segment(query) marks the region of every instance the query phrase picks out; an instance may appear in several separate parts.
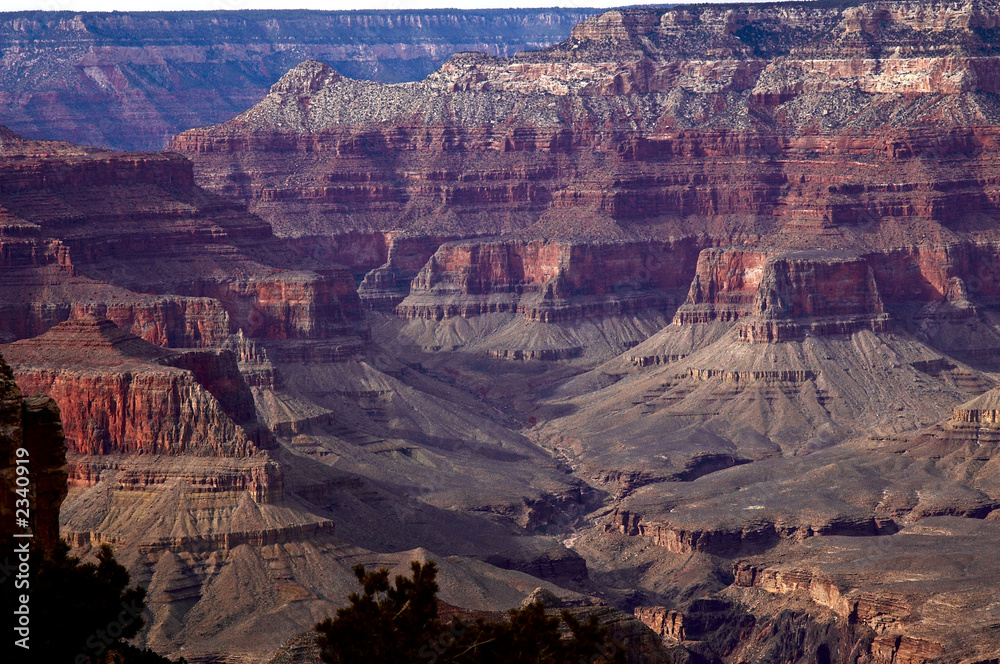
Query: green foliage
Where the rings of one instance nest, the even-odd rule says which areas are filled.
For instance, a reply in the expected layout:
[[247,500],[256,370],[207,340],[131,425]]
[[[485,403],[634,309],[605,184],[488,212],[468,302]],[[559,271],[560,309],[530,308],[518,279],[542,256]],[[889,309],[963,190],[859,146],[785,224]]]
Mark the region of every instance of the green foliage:
[[369,573],[360,565],[353,569],[364,592],[349,595],[350,605],[337,611],[337,615],[316,625],[323,660],[330,664],[417,664],[508,664],[512,662],[527,664],[625,664],[625,651],[610,639],[609,631],[593,615],[584,623],[565,610],[560,617],[547,615],[541,602],[509,611],[509,620],[493,621],[480,618],[473,622],[454,619],[447,626],[437,616],[436,565],[412,562],[413,578],[397,576],[391,587],[385,569]]
[[335,620],[327,619],[316,626],[324,661],[336,664],[371,662],[383,662],[387,664],[410,664],[416,661],[419,645],[444,628],[437,618],[437,600],[436,567],[433,562],[422,565],[414,560],[411,566],[413,578],[398,576],[390,588],[387,569],[367,573],[362,565],[355,566],[354,572],[363,590],[363,594],[354,593],[349,596],[350,606],[339,609]]

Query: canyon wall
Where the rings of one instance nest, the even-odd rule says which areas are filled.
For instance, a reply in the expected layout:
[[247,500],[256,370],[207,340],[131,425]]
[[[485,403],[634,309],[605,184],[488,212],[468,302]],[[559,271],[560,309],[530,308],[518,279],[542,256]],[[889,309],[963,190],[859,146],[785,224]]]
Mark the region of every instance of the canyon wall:
[[497,240],[465,240],[441,245],[410,284],[409,296],[395,308],[400,317],[439,320],[453,316],[470,317],[486,313],[515,312],[527,320],[549,323],[574,320],[585,316],[617,315],[648,309],[672,309],[689,282],[697,242],[639,242],[603,243]]
[[[921,2],[616,9],[585,21],[561,45],[511,56],[455,54],[422,81],[388,84],[354,79],[317,60],[304,60],[278,79],[259,103],[223,124],[181,132],[166,155],[117,155],[2,136],[11,186],[0,191],[2,309],[19,318],[2,331],[24,380],[63,398],[73,486],[65,529],[81,547],[119,540],[159,587],[150,642],[251,655],[248,640],[273,638],[211,616],[264,616],[275,607],[312,625],[315,603],[341,581],[316,570],[382,550],[410,559],[447,551],[452,588],[471,588],[469,567],[528,571],[631,608],[684,658],[701,661],[989,662],[997,656],[994,543],[999,513],[996,371],[1000,359],[998,129],[1000,4]],[[48,342],[81,327],[116,334],[105,316],[131,335],[124,343]],[[212,586],[222,556],[251,582]],[[154,403],[124,388],[130,380],[170,394]],[[121,428],[130,411],[170,425]],[[118,503],[92,500],[112,489]]]
[[346,268],[310,259],[304,265],[292,250],[274,241],[269,225],[238,207],[195,187],[190,161],[170,154],[120,154],[48,144],[12,141],[5,143],[0,168],[3,173],[0,224],[0,276],[9,287],[0,292],[0,337],[8,341],[37,335],[74,315],[102,315],[154,344],[176,347],[220,346],[237,329],[254,338],[289,339],[361,338],[366,334],[352,273]]
[[[890,2],[862,5],[614,10],[585,20],[564,43],[512,57],[457,53],[423,81],[388,85],[348,78],[318,60],[306,60],[283,76],[257,105],[224,124],[182,132],[169,146],[193,159],[196,179],[208,189],[244,202],[292,243],[331,243],[330,239],[404,233],[426,264],[399,272],[373,260],[353,267],[368,301],[408,319],[436,320],[511,311],[542,322],[645,310],[691,322],[732,321],[761,308],[776,291],[791,292],[771,280],[756,302],[758,277],[747,272],[747,284],[715,284],[703,250],[717,248],[723,261],[763,261],[801,251],[845,252],[854,267],[813,276],[800,295],[815,299],[844,279],[859,285],[857,312],[827,301],[825,314],[803,300],[782,316],[827,319],[797,326],[771,321],[744,328],[748,340],[857,329],[887,330],[893,309],[952,301],[989,302],[996,296],[997,126],[991,122],[1000,52],[989,31],[1000,15],[993,5],[936,5],[921,12]],[[603,245],[635,246],[630,265],[613,265],[610,284],[565,282],[567,275],[520,275],[517,261],[543,266],[534,248],[543,238],[607,253]],[[676,271],[667,290],[690,288],[691,298],[665,297],[655,283],[665,261]],[[794,269],[795,262],[778,261],[767,270]]]
[[204,351],[172,352],[130,335],[109,320],[90,316],[68,320],[38,337],[4,346],[5,354],[13,365],[18,384],[29,393],[47,393],[60,404],[67,444],[74,453],[95,455],[130,453],[167,454],[202,454],[240,457],[274,445],[272,437],[258,425],[252,394],[240,375],[235,356],[227,351]]
[[222,121],[258,102],[277,78],[304,58],[322,58],[346,75],[388,82],[423,79],[455,51],[481,51],[503,56],[529,48],[540,48],[565,38],[574,24],[596,11],[587,9],[522,9],[505,11],[314,11],[86,12],[9,12],[0,17],[0,122],[29,137],[133,150],[160,149],[169,137],[181,131]]

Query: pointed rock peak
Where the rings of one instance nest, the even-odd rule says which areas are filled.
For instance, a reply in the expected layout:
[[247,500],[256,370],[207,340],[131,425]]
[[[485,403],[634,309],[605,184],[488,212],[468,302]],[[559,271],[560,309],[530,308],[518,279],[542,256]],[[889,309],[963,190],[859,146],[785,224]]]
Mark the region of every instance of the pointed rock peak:
[[23,138],[5,126],[0,125],[0,140],[7,141],[15,141],[19,142],[23,141]]
[[18,154],[22,153],[29,142],[24,138],[15,132],[4,126],[0,126],[0,156],[5,156]]
[[343,77],[327,64],[313,59],[304,61],[285,74],[270,90],[272,94],[277,93],[307,95],[317,91]]
[[549,589],[538,587],[522,600],[521,607],[523,610],[534,604],[540,602],[548,609],[562,608],[563,603],[558,596]]

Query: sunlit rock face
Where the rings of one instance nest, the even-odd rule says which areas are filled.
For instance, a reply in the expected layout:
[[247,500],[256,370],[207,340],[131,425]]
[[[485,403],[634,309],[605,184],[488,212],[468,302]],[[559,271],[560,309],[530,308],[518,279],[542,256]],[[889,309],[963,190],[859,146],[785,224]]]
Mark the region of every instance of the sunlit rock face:
[[573,25],[598,11],[590,8],[493,11],[432,10],[428,11],[243,11],[235,7],[227,11],[173,12],[142,11],[9,13],[0,18],[0,97],[3,101],[0,123],[34,139],[63,140],[124,150],[161,150],[169,138],[183,130],[223,121],[260,101],[275,80],[306,57],[321,58],[354,77],[391,82],[423,79],[456,51],[481,51],[503,56],[527,49],[540,48],[567,38]]

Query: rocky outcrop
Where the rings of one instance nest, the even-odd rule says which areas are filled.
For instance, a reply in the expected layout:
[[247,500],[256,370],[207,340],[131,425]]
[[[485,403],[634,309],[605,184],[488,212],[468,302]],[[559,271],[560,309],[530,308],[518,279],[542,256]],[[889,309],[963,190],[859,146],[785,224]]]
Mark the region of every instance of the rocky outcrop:
[[[321,521],[284,528],[272,528],[263,530],[243,532],[228,532],[190,537],[182,537],[149,541],[143,543],[139,550],[146,554],[161,554],[165,552],[192,554],[220,551],[228,551],[240,546],[260,547],[282,545],[313,538],[322,538],[332,536],[336,528],[332,521]],[[99,546],[106,541],[94,533],[68,533],[66,539],[74,546]]]
[[691,242],[582,243],[539,241],[498,240],[470,240],[443,244],[412,281],[409,295],[395,310],[400,317],[439,320],[456,316],[467,318],[488,313],[513,312],[528,320],[548,323],[573,320],[589,316],[616,315],[648,309],[671,310],[690,278]]
[[670,610],[662,606],[641,606],[635,608],[634,613],[636,617],[666,641],[681,641],[685,640],[683,625],[683,613],[678,611]]
[[279,389],[282,385],[282,378],[278,369],[273,363],[267,350],[261,345],[243,334],[242,329],[235,334],[230,336],[223,344],[223,348],[232,351],[237,359],[240,373],[247,385],[252,388]]
[[115,490],[129,492],[151,492],[167,490],[176,485],[184,486],[187,495],[209,498],[213,494],[232,497],[247,494],[258,504],[280,503],[283,496],[283,478],[280,468],[273,460],[261,455],[237,458],[227,457],[225,461],[211,462],[202,457],[199,465],[188,467],[183,463],[148,464],[139,456],[127,452],[91,455],[71,453],[68,462],[68,485],[73,488],[84,489],[100,486],[113,486]]
[[[41,394],[24,397],[7,363],[0,356],[0,485],[4,493],[0,506],[0,515],[9,526],[4,529],[0,540],[8,551],[12,550],[15,532],[30,532],[33,536],[31,544],[33,550],[51,551],[59,538],[59,508],[67,494],[66,446],[61,425],[59,408],[51,398]],[[14,502],[26,496],[29,527],[14,529],[15,517],[15,509],[22,509],[26,506]],[[17,481],[17,477],[26,477],[30,481],[25,485]],[[28,469],[27,474],[15,470],[21,466]],[[28,490],[21,494],[17,492],[18,488]]]
[[[465,230],[483,233],[523,230],[548,234],[709,233],[730,243],[785,229],[780,241],[802,248],[875,244],[908,236],[875,221],[886,219],[910,227],[909,237],[934,237],[935,221],[950,226],[991,209],[991,147],[996,141],[983,94],[991,94],[996,45],[970,27],[995,11],[964,6],[956,12],[968,16],[945,29],[911,21],[893,7],[872,3],[863,10],[885,18],[873,32],[855,32],[847,7],[788,9],[739,8],[728,19],[713,10],[622,10],[589,20],[558,47],[505,59],[479,55],[457,55],[422,83],[385,86],[339,77],[318,62],[306,62],[286,76],[259,105],[230,122],[180,135],[171,145],[195,157],[199,179],[214,190],[239,196],[267,218],[286,225],[291,211],[305,215],[296,224],[334,228],[458,227],[438,206],[462,216]],[[916,176],[909,164],[935,162],[934,183]],[[938,117],[949,117],[945,135],[934,129]],[[857,34],[873,44],[861,50]],[[965,155],[952,163],[938,157]]]
[[404,300],[411,292],[413,281],[444,243],[458,239],[452,236],[431,236],[408,234],[386,233],[387,250],[384,262],[366,272],[358,288],[359,295],[364,303],[371,308],[386,310],[392,310]]
[[674,317],[674,324],[681,326],[717,322],[739,322],[739,337],[747,342],[772,341],[800,338],[807,332],[814,335],[849,334],[859,329],[888,330],[890,326],[879,291],[874,271],[862,257],[815,250],[768,256],[759,250],[723,249],[707,249],[700,254],[697,268],[687,299]]
[[104,316],[153,344],[175,347],[218,347],[238,329],[257,339],[331,339],[367,335],[351,271],[329,261],[309,260],[310,272],[287,246],[275,240],[267,223],[193,186],[191,163],[176,155],[115,154],[19,139],[3,146],[0,161],[5,183],[0,191],[0,282],[11,286],[0,291],[0,338],[6,341],[38,335],[72,316],[88,314]]
[[687,298],[674,317],[674,325],[685,325],[717,321],[731,322],[751,314],[753,302],[764,275],[764,265],[767,259],[765,252],[750,250],[743,251],[730,249],[705,249],[699,255],[695,273]]
[[624,510],[614,514],[611,527],[626,535],[648,537],[658,546],[663,546],[672,553],[685,554],[703,552],[721,556],[732,556],[747,552],[762,551],[775,545],[782,539],[799,540],[815,536],[876,536],[895,533],[899,529],[891,520],[862,515],[857,517],[841,516],[810,522],[807,518],[797,523],[761,518],[719,524],[715,527],[702,528],[690,523],[671,523],[669,519],[644,521],[640,515]]
[[4,351],[11,362],[18,380],[28,391],[49,393],[60,405],[68,446],[75,453],[95,455],[119,453],[148,454],[189,454],[242,457],[275,445],[272,436],[258,424],[252,394],[240,374],[235,356],[227,351],[174,352],[152,345],[119,329],[110,320],[88,317],[64,322],[40,337],[4,346]]
[[[792,661],[894,662],[985,661],[996,649],[996,636],[973,616],[987,616],[988,594],[974,588],[992,576],[986,542],[994,526],[977,520],[937,518],[880,540],[877,547],[857,536],[813,538],[754,558],[735,561],[725,589],[695,600],[681,600],[674,606],[640,606],[634,614],[664,639],[702,657],[711,654],[723,661],[783,658]],[[915,566],[928,555],[926,546],[959,547],[964,553],[962,568],[930,569]],[[969,592],[961,604],[941,608],[941,600]],[[958,635],[952,626],[954,618],[961,621],[964,634]],[[967,538],[959,542],[949,541],[946,536],[961,533]]]
[[992,390],[967,403],[955,408],[950,424],[957,427],[970,426],[985,430],[996,428],[1000,423],[1000,395],[997,390]]
[[[190,187],[194,185],[193,175],[189,164],[177,155],[157,155],[138,153],[112,153],[92,149],[88,155],[82,150],[60,150],[55,151],[60,159],[43,159],[5,160],[0,168],[3,178],[3,184],[0,193],[5,195],[50,189],[90,187],[124,183],[130,185],[143,184],[170,187]],[[64,211],[50,208],[39,213],[59,214]],[[5,145],[2,153],[6,155],[13,151]]]
[[0,77],[0,94],[5,110],[0,121],[28,136],[133,150],[161,149],[166,139],[180,131],[225,120],[257,102],[279,75],[306,57],[323,58],[345,74],[389,82],[424,78],[454,52],[477,50],[505,56],[527,48],[539,48],[565,38],[573,25],[594,12],[585,8],[488,12],[466,11],[208,11],[197,14],[161,12],[74,13],[53,11],[10,15],[0,22],[0,49],[4,54]]
[[891,322],[884,309],[873,271],[862,259],[850,255],[842,256],[826,252],[815,251],[789,254],[769,259],[763,268],[763,273],[752,307],[754,317],[739,323],[739,339],[749,342],[777,342],[788,339],[800,338],[807,333],[820,336],[832,334],[847,335],[862,329],[884,332],[891,328]]
[[[171,146],[193,157],[199,183],[245,201],[286,235],[400,230],[430,237],[515,234],[521,244],[539,238],[660,239],[688,252],[674,255],[692,279],[690,300],[677,313],[678,322],[732,321],[752,312],[763,261],[800,250],[846,251],[864,261],[872,273],[850,277],[873,293],[871,275],[886,310],[896,303],[946,300],[952,278],[971,283],[983,298],[996,294],[986,248],[996,241],[994,155],[997,138],[986,96],[992,92],[997,47],[976,28],[995,19],[995,8],[932,6],[948,20],[926,20],[891,2],[857,7],[619,10],[589,19],[558,47],[505,59],[469,53],[454,57],[423,82],[384,86],[341,76],[320,62],[308,61],[286,74],[260,104],[227,123],[178,135]],[[428,293],[430,275],[419,275],[402,315],[432,318],[530,307],[500,295],[524,280],[490,269],[439,279],[436,293]],[[748,339],[762,340],[889,329],[884,313],[871,311],[793,325],[770,319],[745,329]],[[387,268],[370,274],[363,289],[388,302],[402,294],[404,275]],[[664,350],[639,362],[666,362],[686,353]],[[470,293],[495,275],[492,299]],[[741,247],[703,255],[693,271],[694,251],[715,247]],[[504,262],[493,249],[483,249],[477,261]],[[448,271],[448,258],[440,255],[427,272]],[[843,277],[828,269],[810,277],[833,282]],[[769,267],[783,271],[801,258]]]

